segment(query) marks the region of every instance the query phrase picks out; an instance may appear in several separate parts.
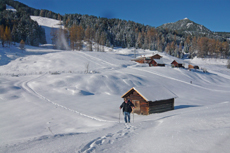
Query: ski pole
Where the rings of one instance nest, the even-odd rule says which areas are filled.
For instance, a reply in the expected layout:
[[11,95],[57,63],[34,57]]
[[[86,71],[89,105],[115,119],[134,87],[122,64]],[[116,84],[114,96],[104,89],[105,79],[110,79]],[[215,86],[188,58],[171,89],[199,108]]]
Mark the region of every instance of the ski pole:
[[134,111],[133,113],[133,124],[134,122]]
[[119,122],[120,124],[120,119],[121,109],[119,111]]

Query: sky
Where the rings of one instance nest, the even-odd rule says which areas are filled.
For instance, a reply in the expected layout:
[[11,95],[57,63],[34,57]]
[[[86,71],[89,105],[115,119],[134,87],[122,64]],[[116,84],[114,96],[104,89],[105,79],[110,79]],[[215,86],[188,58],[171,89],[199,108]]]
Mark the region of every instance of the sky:
[[230,0],[17,0],[31,7],[38,9],[45,9],[50,10],[56,13],[65,14],[76,14],[74,13],[93,15],[99,17],[116,18],[133,21],[139,23],[156,27],[166,23],[175,22],[182,19],[187,18],[199,24],[203,25],[212,31],[223,32],[230,32],[230,12],[229,8],[230,4]]

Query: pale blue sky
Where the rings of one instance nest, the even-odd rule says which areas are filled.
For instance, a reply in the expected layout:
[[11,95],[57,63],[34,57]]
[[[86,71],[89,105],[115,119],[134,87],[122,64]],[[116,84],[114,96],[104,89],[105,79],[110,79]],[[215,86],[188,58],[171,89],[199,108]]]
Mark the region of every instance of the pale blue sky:
[[103,17],[124,19],[134,21],[142,24],[156,27],[161,25],[165,23],[174,22],[182,19],[186,17],[195,22],[203,25],[212,31],[230,32],[230,0],[17,0],[31,7],[38,9],[46,9],[63,15],[66,14],[85,14]]

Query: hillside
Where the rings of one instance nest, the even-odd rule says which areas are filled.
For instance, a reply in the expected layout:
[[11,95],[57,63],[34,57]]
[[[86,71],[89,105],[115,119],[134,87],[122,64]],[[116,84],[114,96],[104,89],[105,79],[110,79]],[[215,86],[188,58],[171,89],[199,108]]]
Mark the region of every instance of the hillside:
[[[136,56],[159,54],[163,57],[166,67],[150,67],[130,61],[135,57],[133,48],[105,48],[105,52],[88,51],[84,46],[83,51],[66,51],[27,46],[25,51],[20,50],[17,43],[16,46],[0,48],[1,57],[0,76],[0,116],[1,124],[0,131],[1,135],[0,152],[8,153],[41,152],[107,152],[115,153],[130,152],[153,152],[163,153],[167,152],[178,153],[186,152],[190,153],[197,152],[220,152],[225,153],[229,151],[230,136],[229,131],[230,123],[229,119],[230,115],[229,111],[230,107],[229,95],[230,87],[230,72],[226,67],[227,60],[215,59],[201,59],[185,60],[176,58],[162,52],[139,49],[136,50]],[[175,101],[175,110],[146,116],[131,114],[131,124],[129,128],[124,125],[123,116],[118,108],[123,100],[121,96],[132,87],[147,87],[149,86],[163,86],[179,96]],[[170,63],[174,60],[187,64],[195,64],[208,69],[208,74],[201,71],[190,71],[186,69],[172,68]],[[37,18],[39,23],[47,23],[45,18]],[[42,25],[48,27],[55,22]]]
[[[4,20],[11,19],[14,23],[13,17],[14,13],[9,10],[5,12],[5,3],[11,7],[19,13],[22,13],[18,20],[20,20],[20,18],[24,19],[23,15],[24,16],[35,16],[46,17],[51,19],[55,19],[62,20],[64,26],[68,29],[74,26],[74,25],[82,27],[82,33],[87,33],[86,32],[88,27],[90,30],[90,41],[95,42],[101,45],[109,47],[119,47],[128,48],[133,47],[143,49],[157,50],[161,52],[168,50],[167,46],[174,44],[172,48],[169,53],[176,57],[182,57],[184,52],[189,52],[189,49],[192,50],[192,54],[196,54],[198,56],[203,57],[203,53],[201,56],[198,52],[203,48],[203,46],[198,49],[194,46],[192,42],[193,38],[199,39],[197,38],[204,37],[210,40],[207,41],[213,41],[212,39],[219,42],[223,43],[227,42],[229,46],[229,33],[213,32],[208,29],[204,26],[187,19],[180,20],[174,23],[168,23],[156,28],[152,26],[140,24],[132,21],[128,21],[119,19],[112,19],[102,18],[90,15],[74,14],[69,14],[61,15],[48,10],[40,9],[42,10],[35,9],[28,6],[22,3],[16,1],[10,0],[3,0],[0,5],[2,6],[0,10],[0,14]],[[39,34],[40,34],[39,38],[36,38],[37,34],[34,35],[30,32],[32,29],[25,24],[19,27],[20,31],[19,34],[14,32],[13,41],[20,42],[21,38],[29,45],[38,46],[40,42],[41,44],[45,44],[45,38],[43,30],[38,27]],[[220,49],[225,47],[220,47],[218,51],[213,54],[213,51],[209,51],[205,56],[211,55],[215,57],[218,52],[225,52]],[[179,46],[181,44],[185,50],[175,51],[175,46]],[[12,31],[14,26],[18,26],[17,22],[14,24],[9,24]],[[197,42],[195,43],[202,44],[207,47],[206,41]],[[81,38],[82,40],[87,39],[85,34],[85,37]],[[71,33],[65,37],[70,38]],[[188,38],[190,40],[189,45],[187,42]],[[10,18],[8,16],[8,12],[11,14]],[[0,23],[7,26],[5,22]],[[224,55],[219,55],[220,59]],[[27,33],[27,35],[23,35],[23,33]],[[216,46],[220,46],[219,44],[215,44]],[[1,13],[2,8],[3,9],[3,13]],[[26,20],[29,22],[30,18]],[[26,29],[29,31],[22,31]],[[32,35],[33,36],[28,37],[28,35]],[[173,54],[172,52],[178,52]],[[46,38],[49,40],[51,38]]]
[[[230,149],[230,102],[229,98],[230,90],[230,70],[226,68],[227,59],[208,58],[204,59],[195,57],[194,59],[185,59],[177,58],[161,51],[145,49],[113,47],[104,46],[104,52],[95,51],[98,44],[94,43],[92,47],[94,51],[88,51],[87,42],[84,41],[82,50],[78,51],[52,49],[43,44],[38,47],[26,45],[24,50],[19,49],[19,43],[6,47],[0,46],[0,126],[0,152],[7,153],[38,153],[63,152],[70,153],[74,152],[83,153],[103,152],[108,153],[154,153],[195,153],[228,153]],[[150,115],[143,115],[131,114],[131,124],[126,125],[119,107],[123,100],[121,96],[133,87],[150,87],[162,86],[177,95],[175,102],[174,110]],[[28,20],[44,28],[47,43],[51,42],[51,29],[59,27],[59,20],[37,16],[27,16]],[[130,60],[136,57],[150,56],[157,53],[162,56],[166,67],[149,67],[145,64],[140,64]],[[201,70],[186,70],[188,64],[197,65],[208,70],[206,74]],[[172,68],[171,63],[174,59],[185,64],[185,68]],[[126,21],[116,20],[121,25]],[[112,21],[104,18],[99,21]],[[15,7],[8,7],[8,9],[19,9]],[[111,22],[104,22],[104,27]],[[146,27],[142,25],[143,30]]]

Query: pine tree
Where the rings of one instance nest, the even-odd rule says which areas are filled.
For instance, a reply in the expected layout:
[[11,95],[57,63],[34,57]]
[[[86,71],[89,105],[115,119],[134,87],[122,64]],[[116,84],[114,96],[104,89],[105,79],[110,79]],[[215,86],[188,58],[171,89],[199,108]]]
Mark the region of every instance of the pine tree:
[[95,50],[98,51],[99,51],[99,47],[100,35],[99,31],[96,31],[95,36],[94,40],[95,38],[95,44],[96,42],[95,46]]
[[181,54],[182,52],[182,42],[180,42],[179,46],[179,50],[178,50]]
[[45,11],[43,10],[40,11],[40,16],[43,17],[45,17]]
[[16,33],[17,29],[15,24],[14,23],[13,28],[11,33],[12,39],[12,40],[14,43],[15,46],[16,38]]
[[58,18],[56,19],[61,20],[62,19],[60,14],[58,12]]

